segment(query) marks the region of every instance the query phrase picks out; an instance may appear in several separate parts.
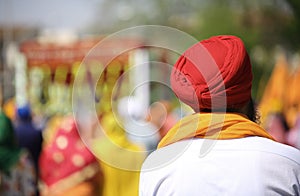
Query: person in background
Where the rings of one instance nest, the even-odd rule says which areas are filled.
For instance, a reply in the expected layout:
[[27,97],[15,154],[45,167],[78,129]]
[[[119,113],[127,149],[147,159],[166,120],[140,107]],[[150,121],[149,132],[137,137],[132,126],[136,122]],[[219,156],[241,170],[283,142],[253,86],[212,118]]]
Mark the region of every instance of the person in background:
[[172,107],[170,102],[166,100],[161,100],[159,101],[154,103],[150,105],[148,116],[146,117],[146,121],[150,122],[158,128],[158,131],[160,136],[159,140],[165,136],[168,131],[177,121],[178,120],[172,112]]
[[[101,128],[105,135],[100,134],[96,137],[94,137],[92,142],[93,151],[99,160],[99,164],[103,173],[104,180],[103,187],[103,196],[138,196],[139,175],[139,171],[143,161],[144,161],[148,151],[144,147],[144,145],[139,145],[130,141],[127,136],[126,132],[117,120],[112,112],[109,112],[102,116],[99,120],[101,124]],[[95,130],[99,131],[98,129]]]
[[178,60],[174,66],[170,77],[172,89],[179,99],[194,109],[195,113],[184,117],[174,126],[168,132],[158,145],[158,149],[148,156],[142,167],[140,178],[139,194],[148,196],[153,195],[159,196],[174,195],[261,195],[300,195],[300,154],[299,150],[275,141],[271,135],[257,124],[258,119],[251,95],[252,79],[251,63],[245,47],[241,39],[235,36],[224,35],[222,36],[215,36],[191,46]]
[[42,130],[38,129],[34,124],[32,120],[32,116],[30,108],[27,104],[26,106],[18,108],[16,114],[16,118],[13,122],[15,132],[18,145],[22,148],[27,148],[31,155],[32,155],[37,173],[38,175],[38,160],[40,155],[42,142]]
[[288,140],[289,128],[285,119],[284,115],[281,113],[270,113],[267,117],[266,119],[265,128],[268,133],[273,136],[276,141],[281,143],[288,144]]
[[32,196],[37,195],[37,177],[33,161],[31,157],[29,152],[25,149],[20,149],[17,145],[12,123],[10,119],[0,110],[0,195],[3,196],[23,196],[21,195]]
[[159,132],[159,128],[158,124],[153,121],[155,118],[146,119],[146,115],[147,111],[143,111],[143,107],[137,98],[133,96],[127,96],[129,97],[124,97],[119,101],[118,106],[118,112],[121,118],[121,121],[125,130],[126,135],[129,141],[137,145],[141,146],[146,150],[148,154],[156,149],[158,143],[160,138]]
[[293,146],[298,149],[300,150],[300,114],[298,114],[296,118],[296,122],[294,126],[294,127],[291,128],[288,133],[287,139],[287,143],[292,146]]
[[[45,143],[43,143],[42,150],[39,161],[40,175],[40,194],[46,196],[58,196],[62,195],[67,196],[67,195],[74,196],[72,195],[89,196],[97,196],[101,195],[103,179],[101,170],[96,158],[82,141],[77,129],[74,118],[71,116],[67,116],[60,118],[60,124],[55,123],[54,128],[58,130],[48,129],[46,131],[52,131],[53,136],[47,138]],[[52,133],[44,133],[48,136]]]

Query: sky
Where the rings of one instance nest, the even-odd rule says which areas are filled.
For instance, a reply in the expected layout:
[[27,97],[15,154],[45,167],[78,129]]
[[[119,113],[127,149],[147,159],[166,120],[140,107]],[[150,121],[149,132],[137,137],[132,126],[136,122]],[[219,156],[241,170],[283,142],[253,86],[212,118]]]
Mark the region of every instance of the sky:
[[102,0],[0,0],[0,26],[29,26],[48,29],[67,29],[78,30],[82,29],[91,24],[95,18],[94,18],[97,14],[98,8]]

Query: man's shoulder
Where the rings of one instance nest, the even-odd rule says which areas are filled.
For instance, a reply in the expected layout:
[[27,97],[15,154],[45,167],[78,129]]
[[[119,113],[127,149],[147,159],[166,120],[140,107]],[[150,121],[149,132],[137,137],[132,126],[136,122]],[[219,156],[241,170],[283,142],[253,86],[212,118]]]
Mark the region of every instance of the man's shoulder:
[[270,154],[277,157],[282,159],[286,159],[294,162],[300,166],[300,150],[288,145],[284,144],[268,139],[260,137],[255,137],[251,138],[247,138],[249,144],[248,148],[262,153]]
[[199,157],[201,152],[208,155],[218,153],[223,154],[227,152],[233,156],[235,156],[235,152],[241,155],[245,154],[246,157],[247,152],[257,154],[261,154],[263,157],[269,155],[268,157],[272,157],[272,159],[279,159],[284,160],[287,162],[293,162],[300,166],[300,150],[295,148],[266,138],[258,137],[250,137],[246,138],[237,139],[229,140],[213,140],[199,139],[185,140],[171,144],[155,151],[148,157],[143,166],[147,168],[151,167],[151,168],[160,166],[164,165],[175,164],[177,159],[183,156],[192,157]]

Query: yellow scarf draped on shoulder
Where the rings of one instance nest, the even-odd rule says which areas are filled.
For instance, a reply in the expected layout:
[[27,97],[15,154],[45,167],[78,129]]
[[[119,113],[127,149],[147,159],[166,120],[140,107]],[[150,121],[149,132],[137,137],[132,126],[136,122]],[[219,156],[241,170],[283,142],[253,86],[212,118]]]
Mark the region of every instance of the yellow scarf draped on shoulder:
[[201,138],[221,140],[242,138],[252,136],[256,136],[268,138],[274,140],[272,136],[266,131],[256,123],[250,120],[241,114],[231,113],[197,113],[192,115],[185,117],[172,127],[158,145],[158,148],[160,148],[181,140],[192,138]]

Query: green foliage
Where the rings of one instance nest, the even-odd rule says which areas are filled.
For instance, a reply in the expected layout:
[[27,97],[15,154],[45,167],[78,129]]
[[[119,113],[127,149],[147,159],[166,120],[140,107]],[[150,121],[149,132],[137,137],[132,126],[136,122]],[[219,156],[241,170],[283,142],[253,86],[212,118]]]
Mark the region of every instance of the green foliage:
[[[252,59],[254,76],[253,91],[254,96],[259,98],[261,93],[259,89],[267,80],[273,68],[275,56],[274,52],[274,48],[280,46],[290,53],[296,53],[300,48],[300,0],[199,0],[155,0],[149,1],[145,0],[133,1],[128,0],[125,4],[131,6],[134,16],[128,20],[123,20],[119,19],[111,20],[109,24],[115,27],[110,29],[118,29],[136,25],[153,24],[164,25],[176,28],[190,34],[199,40],[206,39],[213,35],[230,34],[238,36],[242,38]],[[107,6],[102,8],[108,14],[114,13],[114,5],[120,4],[114,0],[112,1],[105,1]],[[252,51],[258,45],[266,55],[260,62]],[[107,25],[105,29],[109,29]]]

